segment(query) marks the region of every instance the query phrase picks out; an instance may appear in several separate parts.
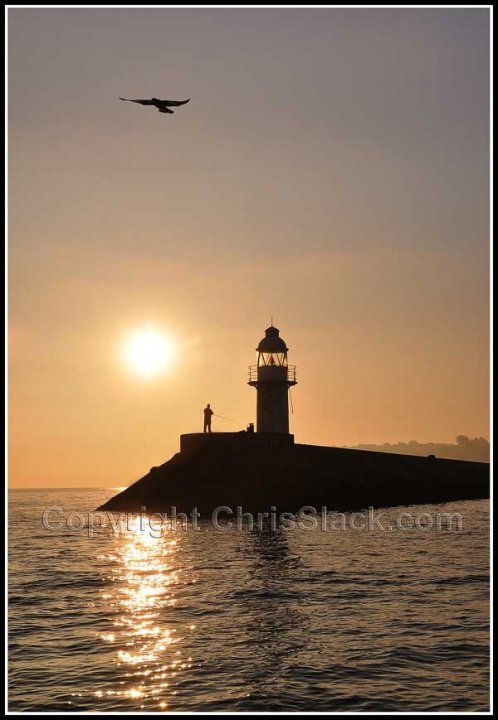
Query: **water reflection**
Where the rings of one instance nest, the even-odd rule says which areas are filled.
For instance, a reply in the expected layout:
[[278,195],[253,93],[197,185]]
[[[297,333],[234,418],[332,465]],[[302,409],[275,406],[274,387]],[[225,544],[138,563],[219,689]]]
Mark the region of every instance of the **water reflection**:
[[172,694],[171,681],[190,666],[191,658],[184,658],[182,652],[182,639],[168,621],[168,609],[176,603],[175,592],[178,587],[182,571],[179,567],[179,546],[183,539],[179,533],[167,532],[161,537],[153,537],[149,529],[141,529],[138,517],[115,535],[113,551],[104,557],[110,568],[111,589],[102,594],[104,601],[116,613],[113,632],[102,633],[101,639],[115,648],[113,663],[122,670],[117,672],[119,688],[95,692],[96,697],[115,696],[120,700],[139,701],[141,708],[167,709]]
[[300,557],[291,552],[286,533],[280,528],[273,530],[267,528],[246,533],[245,556],[252,559],[249,571],[251,589],[244,599],[247,623],[244,629],[246,637],[250,639],[250,654],[254,669],[252,691],[249,696],[250,709],[259,709],[259,701],[266,708],[267,699],[276,697],[280,691],[280,677],[291,657],[303,652],[306,641],[307,615],[300,609],[295,587],[302,565]]

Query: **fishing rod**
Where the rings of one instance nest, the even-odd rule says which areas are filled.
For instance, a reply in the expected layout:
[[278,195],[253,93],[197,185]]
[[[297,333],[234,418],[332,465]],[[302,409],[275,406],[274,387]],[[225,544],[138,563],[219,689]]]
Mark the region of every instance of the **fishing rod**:
[[226,417],[216,414],[213,413],[214,417],[220,418],[230,422],[235,423],[236,421]]

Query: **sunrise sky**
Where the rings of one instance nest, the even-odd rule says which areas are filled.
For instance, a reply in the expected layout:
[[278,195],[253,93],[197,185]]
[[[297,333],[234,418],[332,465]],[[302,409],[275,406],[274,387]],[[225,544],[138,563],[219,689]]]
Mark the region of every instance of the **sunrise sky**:
[[[255,361],[255,348],[273,316],[299,373],[290,425],[298,442],[337,445],[407,440],[451,442],[457,434],[489,436],[488,408],[489,250],[489,11],[485,9],[17,9],[9,9],[9,471],[12,487],[127,485],[178,451],[180,433],[202,430],[202,409],[207,402],[235,423],[214,418],[214,430],[239,430],[255,419],[256,393],[246,384],[247,366]],[[123,348],[141,328],[153,329],[169,340],[167,371],[146,377],[128,364]],[[117,97],[192,99],[169,116]]]

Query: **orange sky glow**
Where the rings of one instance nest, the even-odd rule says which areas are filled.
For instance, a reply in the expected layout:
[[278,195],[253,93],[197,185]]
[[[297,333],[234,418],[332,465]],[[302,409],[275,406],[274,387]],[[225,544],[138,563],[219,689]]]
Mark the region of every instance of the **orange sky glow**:
[[[9,19],[9,476],[12,487],[126,486],[179,450],[180,433],[202,431],[202,409],[209,401],[215,412],[234,421],[213,418],[213,430],[238,430],[255,421],[256,393],[247,383],[247,366],[255,362],[255,349],[272,317],[290,349],[289,362],[297,366],[298,384],[292,391],[291,431],[299,442],[338,446],[408,440],[452,442],[457,434],[489,436],[489,10],[469,9],[112,9],[10,9]],[[164,367],[141,373],[123,357],[123,345],[143,327],[167,337]],[[172,115],[118,100],[118,96],[192,98]]]

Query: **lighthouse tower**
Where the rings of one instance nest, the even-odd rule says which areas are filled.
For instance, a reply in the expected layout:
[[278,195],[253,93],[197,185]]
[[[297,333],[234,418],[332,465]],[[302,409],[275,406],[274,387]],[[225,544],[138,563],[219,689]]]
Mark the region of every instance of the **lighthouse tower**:
[[297,383],[295,366],[289,366],[287,357],[288,349],[285,342],[279,335],[279,330],[272,325],[265,332],[265,336],[260,342],[257,348],[257,364],[249,367],[249,384],[257,389],[257,433],[278,433],[289,434],[288,392],[290,387]]

